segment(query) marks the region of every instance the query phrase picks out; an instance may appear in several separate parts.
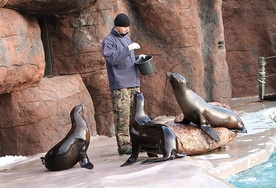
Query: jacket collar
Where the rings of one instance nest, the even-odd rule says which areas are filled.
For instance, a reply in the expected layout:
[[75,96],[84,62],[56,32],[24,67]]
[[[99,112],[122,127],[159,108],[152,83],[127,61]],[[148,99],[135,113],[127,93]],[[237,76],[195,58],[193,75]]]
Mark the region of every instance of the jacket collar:
[[111,33],[117,37],[123,37],[129,33],[123,34],[118,33],[115,29],[115,27],[113,27]]

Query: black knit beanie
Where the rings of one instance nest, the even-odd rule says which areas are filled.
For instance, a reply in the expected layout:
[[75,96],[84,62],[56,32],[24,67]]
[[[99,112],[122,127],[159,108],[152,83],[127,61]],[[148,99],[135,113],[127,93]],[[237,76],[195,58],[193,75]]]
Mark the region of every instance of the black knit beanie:
[[129,17],[125,14],[123,13],[121,13],[117,15],[114,21],[114,25],[117,26],[122,27],[126,27],[130,26],[130,21]]

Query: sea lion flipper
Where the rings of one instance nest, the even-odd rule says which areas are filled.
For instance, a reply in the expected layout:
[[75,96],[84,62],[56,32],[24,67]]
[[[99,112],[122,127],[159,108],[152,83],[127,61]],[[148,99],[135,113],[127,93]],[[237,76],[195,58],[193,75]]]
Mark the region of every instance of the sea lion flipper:
[[132,164],[135,163],[138,157],[138,154],[137,156],[131,155],[124,164],[123,164],[119,167],[127,166]]
[[79,159],[79,163],[82,168],[91,169],[93,169],[94,165],[90,162],[88,158],[84,158],[80,160]]
[[201,125],[200,128],[207,134],[218,142],[220,141],[220,139],[216,131],[211,126]]
[[176,153],[176,158],[182,158],[186,156],[187,155],[184,151],[183,153]]
[[94,167],[94,165],[90,162],[89,162],[84,165],[80,167],[88,169],[93,169]]
[[247,129],[243,126],[242,128],[237,130],[238,133],[247,133]]
[[150,163],[160,162],[168,160],[170,157],[166,157],[168,156],[165,157],[152,159],[148,159],[141,162],[141,164]]
[[147,159],[147,160],[141,162],[141,164],[148,163],[152,163],[165,161],[169,159],[173,159],[172,160],[176,158],[181,158],[181,156],[178,156],[175,150],[170,151],[172,152],[168,151],[166,151],[166,152],[163,156],[162,158]]
[[84,146],[81,150],[79,154],[79,163],[82,168],[93,169],[94,165],[90,162],[86,152],[86,146]]

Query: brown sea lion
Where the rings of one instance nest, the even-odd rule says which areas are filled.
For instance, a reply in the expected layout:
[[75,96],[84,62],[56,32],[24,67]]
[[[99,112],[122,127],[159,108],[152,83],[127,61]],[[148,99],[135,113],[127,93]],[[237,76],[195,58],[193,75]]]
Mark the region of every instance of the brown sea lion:
[[130,165],[135,163],[141,150],[147,152],[149,157],[158,154],[163,154],[163,158],[159,158],[149,159],[142,162],[143,163],[148,163],[165,161],[169,159],[180,158],[184,157],[186,155],[185,153],[179,154],[177,153],[178,149],[177,143],[177,139],[175,135],[170,128],[163,124],[154,124],[150,118],[145,114],[144,109],[144,98],[142,93],[136,92],[134,99],[134,103],[130,123],[130,134],[132,145],[132,153],[125,163],[120,167]]
[[225,127],[241,133],[246,133],[247,131],[242,121],[237,114],[230,110],[226,108],[209,104],[205,102],[202,98],[192,91],[187,85],[186,80],[182,75],[175,73],[167,72],[167,76],[169,79],[171,84],[177,101],[181,109],[184,116],[182,123],[187,124],[191,122],[199,126],[205,132],[210,136],[219,142],[219,137],[216,132],[212,127]]
[[78,161],[82,168],[92,169],[95,166],[90,162],[86,152],[88,148],[90,141],[90,133],[89,128],[86,121],[84,117],[84,112],[85,106],[82,104],[79,105],[74,107],[70,113],[71,121],[72,125],[70,130],[63,140],[62,140],[46,153],[45,157],[41,157],[42,162],[48,170],[53,171],[58,171],[67,169],[72,168]]

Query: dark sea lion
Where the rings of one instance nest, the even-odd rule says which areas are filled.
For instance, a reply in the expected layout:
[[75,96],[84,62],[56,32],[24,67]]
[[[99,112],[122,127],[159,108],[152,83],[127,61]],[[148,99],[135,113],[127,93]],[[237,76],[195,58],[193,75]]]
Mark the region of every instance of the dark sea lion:
[[210,136],[219,142],[219,137],[216,132],[212,127],[225,127],[241,133],[246,133],[247,131],[242,121],[237,114],[230,110],[226,108],[209,104],[204,101],[201,97],[188,88],[186,80],[182,75],[174,73],[166,72],[172,86],[176,99],[181,109],[184,116],[182,123],[187,124],[191,122],[195,124],[200,126],[200,128]]
[[78,161],[82,168],[92,169],[95,166],[90,162],[86,152],[88,148],[90,141],[90,133],[88,125],[86,120],[84,117],[84,113],[85,107],[82,103],[81,105],[75,106],[72,110],[70,114],[71,121],[72,125],[70,130],[63,140],[62,140],[46,153],[45,157],[41,157],[42,162],[48,170],[54,171],[58,171],[67,169],[72,168]]
[[158,156],[155,154],[163,154],[162,158],[149,159],[142,162],[143,163],[159,162],[164,161],[169,159],[180,158],[184,157],[186,155],[185,153],[179,154],[177,152],[178,148],[177,143],[177,139],[175,135],[170,128],[163,124],[154,124],[150,118],[145,114],[144,109],[144,98],[142,93],[136,92],[134,99],[134,103],[131,116],[130,123],[130,134],[132,145],[132,154],[125,163],[120,167],[130,165],[135,163],[141,150],[147,152],[149,156]]

